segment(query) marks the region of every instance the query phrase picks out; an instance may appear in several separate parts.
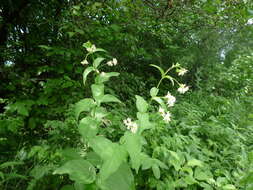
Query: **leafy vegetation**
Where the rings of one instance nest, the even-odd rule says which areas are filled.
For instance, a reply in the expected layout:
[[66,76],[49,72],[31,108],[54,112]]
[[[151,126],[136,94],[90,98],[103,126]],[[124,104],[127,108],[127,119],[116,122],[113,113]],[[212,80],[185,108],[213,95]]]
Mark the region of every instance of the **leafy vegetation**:
[[44,0],[11,0],[0,3],[0,188],[4,190],[20,189],[99,190],[202,190],[253,190],[253,58],[252,40],[253,28],[253,2],[248,0],[241,1],[231,0],[220,1],[143,0],[94,1],[84,0],[53,0],[49,2]]

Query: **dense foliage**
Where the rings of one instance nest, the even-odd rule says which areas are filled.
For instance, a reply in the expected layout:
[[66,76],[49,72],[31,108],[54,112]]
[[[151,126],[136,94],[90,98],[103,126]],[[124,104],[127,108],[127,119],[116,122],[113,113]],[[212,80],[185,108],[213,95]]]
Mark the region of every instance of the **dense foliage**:
[[253,11],[253,2],[249,0],[100,0],[93,1],[86,0],[10,0],[0,2],[0,189],[6,190],[18,189],[101,190],[130,190],[135,189],[156,190],[253,190],[253,184]]

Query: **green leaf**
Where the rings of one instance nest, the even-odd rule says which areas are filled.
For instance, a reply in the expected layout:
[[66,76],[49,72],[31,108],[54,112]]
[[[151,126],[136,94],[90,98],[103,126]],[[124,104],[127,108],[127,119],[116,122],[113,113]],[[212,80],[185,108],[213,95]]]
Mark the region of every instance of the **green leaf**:
[[93,52],[108,52],[104,49],[100,48],[95,48],[97,49]]
[[102,161],[102,160],[97,153],[93,152],[88,152],[86,156],[86,160],[90,162],[90,163],[98,168],[100,168],[103,162]]
[[186,175],[188,176],[184,177],[184,180],[187,184],[192,185],[198,183],[194,178],[194,177],[190,175]]
[[121,164],[126,161],[127,155],[127,153],[125,149],[121,146],[117,144],[113,143],[113,152],[110,156],[110,158],[106,159],[106,160],[103,164],[100,170],[100,171],[99,175],[102,180],[104,180],[110,176],[112,174],[117,171]]
[[159,89],[155,87],[153,87],[152,89],[151,87],[150,94],[152,97],[156,97],[159,91]]
[[68,174],[70,179],[74,181],[79,183],[88,184],[94,182],[96,177],[96,172],[94,166],[89,163],[88,161],[79,159],[80,160],[73,160],[69,161],[59,168],[54,171],[53,174]]
[[223,189],[224,190],[236,190],[236,187],[235,186],[231,184],[228,184],[222,187]]
[[158,179],[160,178],[160,171],[159,167],[155,164],[156,165],[152,165],[152,169],[153,173],[157,180]]
[[170,151],[169,151],[172,156],[177,160],[180,160],[180,158],[178,154],[176,153],[178,152]]
[[114,172],[116,171],[123,161],[125,161],[127,157],[127,153],[125,149],[121,146],[115,143],[113,143],[108,139],[104,137],[100,136],[97,136],[90,140],[90,145],[94,151],[94,152],[98,154],[104,162],[100,170],[100,176],[102,179],[106,179],[108,177]]
[[83,118],[80,122],[79,126],[78,126],[80,134],[82,135],[83,139],[89,139],[95,137],[98,132],[98,129],[100,122],[99,122],[95,119],[91,117],[87,117]]
[[97,107],[96,109],[95,107],[94,116],[94,117],[100,121],[106,116],[108,115],[108,113],[105,108],[101,107]]
[[195,179],[204,181],[208,181],[209,179],[213,178],[212,173],[208,170],[202,169],[198,167],[195,169],[194,175]]
[[188,161],[187,165],[191,167],[198,166],[202,167],[203,165],[203,164],[200,160],[194,159],[192,159]]
[[94,151],[96,153],[100,156],[103,161],[105,161],[109,158],[110,158],[113,153],[113,149],[114,147],[112,142],[108,139],[102,136],[97,136],[92,139],[91,138],[90,145]]
[[164,76],[163,78],[169,79],[174,87],[174,81],[172,77],[168,75]]
[[164,164],[164,163],[157,159],[153,159],[155,164],[159,166],[159,167],[164,169],[168,169],[167,165]]
[[152,100],[155,100],[158,104],[159,102],[159,104],[163,109],[167,110],[167,107],[163,100],[159,97],[152,97]]
[[147,112],[148,107],[148,103],[140,96],[136,95],[135,98],[136,96],[136,106],[139,112],[143,112],[141,113]]
[[4,179],[4,173],[0,171],[0,178],[3,179]]
[[28,109],[22,104],[19,104],[19,108],[18,106],[17,111],[20,115],[27,116],[29,115]]
[[88,74],[92,72],[93,71],[95,71],[95,68],[91,66],[89,67],[88,67],[84,70],[83,75],[83,84],[85,85],[87,78]]
[[92,86],[91,84],[92,93],[93,97],[96,101],[101,102],[102,98],[104,95],[104,85],[102,84],[93,84]]
[[96,84],[97,84],[103,83],[109,81],[110,78],[114,76],[119,76],[119,73],[115,72],[103,73],[103,72],[99,74],[95,79]]
[[152,64],[149,65],[156,68],[160,71],[161,75],[162,79],[163,78],[165,73],[163,69],[160,67],[156,65]]
[[101,64],[104,59],[105,61],[105,58],[99,57],[95,59],[93,63],[93,67],[96,68]]
[[38,180],[45,176],[46,175],[52,172],[49,171],[52,170],[52,167],[48,165],[43,166],[39,165],[37,165],[31,170],[30,175],[31,176]]
[[141,155],[142,144],[142,140],[140,135],[131,133],[127,131],[122,138],[123,144],[123,145],[126,149],[129,154],[129,155],[131,159],[132,168],[135,169],[136,173],[138,173],[139,168],[141,164]]
[[77,152],[77,149],[73,148],[66,148],[64,149],[59,151],[62,155],[63,158],[65,158],[63,159],[67,161],[77,159],[82,159],[81,155]]
[[180,159],[180,157],[178,153],[173,151],[169,151],[169,152],[171,155],[171,157],[169,159],[169,163],[173,165],[176,171],[179,171],[180,170],[183,163],[182,160],[184,159]]
[[74,110],[76,119],[78,120],[80,113],[84,111],[88,111],[86,112],[90,111],[91,108],[95,107],[96,104],[95,104],[94,100],[90,98],[86,98],[86,99],[81,100],[75,104]]
[[0,165],[0,169],[1,169],[14,166],[25,164],[22,162],[8,161],[10,162],[5,162]]
[[152,124],[149,120],[149,114],[147,113],[143,113],[137,112],[137,114],[139,129],[140,133],[145,130],[148,129],[150,129],[152,126]]
[[146,170],[150,168],[151,168],[154,163],[154,160],[147,155],[143,153],[141,153],[142,166],[142,170]]
[[103,96],[101,100],[101,103],[114,102],[121,103],[121,101],[119,99],[112,95],[108,94],[107,94]]
[[101,189],[102,190],[135,190],[134,183],[134,177],[131,170],[128,165],[129,164],[123,163],[122,163],[118,169],[106,179],[105,180],[99,179],[98,181],[98,185]]

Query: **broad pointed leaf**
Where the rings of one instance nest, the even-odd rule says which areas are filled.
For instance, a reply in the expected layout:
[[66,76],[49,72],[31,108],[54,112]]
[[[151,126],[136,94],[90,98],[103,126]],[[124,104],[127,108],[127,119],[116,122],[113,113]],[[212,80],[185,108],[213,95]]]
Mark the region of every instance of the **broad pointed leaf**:
[[98,132],[98,129],[100,122],[99,122],[95,119],[91,117],[87,117],[83,118],[80,122],[79,126],[78,126],[80,134],[81,134],[84,139],[89,139],[95,137]]
[[87,78],[88,74],[95,70],[94,67],[90,66],[91,67],[88,67],[84,70],[83,75],[83,84],[85,85]]
[[155,87],[153,87],[152,89],[151,87],[150,93],[151,97],[156,97],[159,91],[159,89]]
[[91,84],[92,93],[93,97],[96,101],[101,102],[102,98],[104,95],[104,85],[102,84],[93,84],[92,86]]
[[139,128],[140,133],[145,130],[148,129],[150,129],[152,126],[152,124],[149,120],[149,114],[147,113],[143,113],[137,112],[137,115],[139,127],[140,129]]
[[134,177],[131,170],[128,165],[129,164],[123,163],[122,163],[118,169],[106,179],[105,180],[99,179],[98,181],[98,185],[101,189],[102,190],[135,190],[134,179]]
[[138,173],[139,168],[141,164],[141,155],[142,144],[142,140],[140,135],[131,133],[127,131],[123,137],[122,136],[123,145],[126,149],[129,154],[129,155],[131,159],[132,168]]
[[81,100],[75,104],[75,106],[74,110],[76,119],[78,120],[80,113],[84,111],[90,111],[91,108],[95,107],[96,104],[95,104],[94,100],[90,98],[86,98],[86,99]]
[[108,73],[101,73],[95,78],[95,82],[98,84],[106,82],[112,77],[115,76],[119,76],[119,73],[115,72],[110,72]]
[[140,96],[136,95],[135,98],[136,96],[136,106],[139,112],[143,112],[141,113],[147,112],[148,106],[148,104],[145,99]]
[[107,94],[103,96],[101,100],[101,103],[114,102],[121,103],[121,101],[119,99],[112,95],[108,94]]
[[95,59],[93,63],[94,68],[96,68],[101,64],[104,59],[105,61],[105,58],[99,57]]
[[88,161],[79,159],[80,160],[73,160],[69,161],[59,168],[54,171],[53,174],[68,174],[70,179],[76,182],[86,184],[93,183],[91,182],[95,181],[96,176],[96,172],[94,167]]
[[149,65],[153,67],[154,67],[160,71],[161,75],[161,77],[163,77],[165,73],[163,69],[160,67],[156,65],[152,64]]

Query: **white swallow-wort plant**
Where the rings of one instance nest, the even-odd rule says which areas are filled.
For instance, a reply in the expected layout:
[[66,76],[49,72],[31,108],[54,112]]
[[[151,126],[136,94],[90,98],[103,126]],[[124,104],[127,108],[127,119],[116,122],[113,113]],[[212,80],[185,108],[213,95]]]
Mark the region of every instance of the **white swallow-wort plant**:
[[[143,97],[136,95],[136,103],[137,111],[135,120],[128,118],[121,122],[127,126],[123,136],[114,142],[103,134],[103,124],[109,112],[104,105],[108,103],[122,103],[118,98],[110,94],[105,94],[105,84],[112,77],[116,77],[120,74],[116,72],[107,72],[101,71],[102,65],[109,66],[116,66],[118,63],[117,59],[107,60],[104,57],[98,56],[97,52],[107,53],[104,49],[98,48],[89,42],[82,44],[88,52],[81,64],[85,67],[83,74],[83,83],[86,87],[86,81],[88,77],[94,76],[94,83],[90,85],[92,97],[85,98],[76,103],[74,111],[78,126],[78,130],[81,136],[81,141],[86,148],[82,155],[68,159],[63,164],[63,165],[55,170],[53,174],[68,174],[70,179],[74,182],[75,189],[91,189],[116,190],[120,187],[121,190],[134,190],[136,187],[136,182],[134,182],[134,174],[150,168],[153,172],[154,176],[158,179],[160,178],[160,169],[168,169],[164,163],[157,159],[149,155],[144,151],[143,146],[146,141],[143,135],[144,131],[154,128],[156,126],[155,122],[150,121],[150,116],[151,112],[149,108],[153,100],[159,103],[160,107],[158,111],[166,122],[171,121],[171,113],[167,110],[175,104],[176,98],[168,92],[166,96],[162,97],[158,97],[159,85],[162,80],[169,77],[165,71],[157,87],[150,89],[151,101],[146,101]],[[178,65],[172,67],[181,68]],[[168,79],[173,81],[173,77]]]

